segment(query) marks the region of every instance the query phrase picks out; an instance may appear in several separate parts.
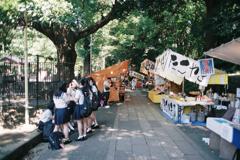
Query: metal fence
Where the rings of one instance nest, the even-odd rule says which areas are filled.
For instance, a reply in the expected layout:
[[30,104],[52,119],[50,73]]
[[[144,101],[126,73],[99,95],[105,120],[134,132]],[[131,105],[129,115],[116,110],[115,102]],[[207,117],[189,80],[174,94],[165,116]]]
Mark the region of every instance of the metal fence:
[[[67,64],[59,64],[55,61],[47,62],[39,62],[39,59],[37,59],[37,63],[29,63],[28,66],[29,70],[28,74],[29,88],[29,99],[35,98],[37,101],[37,108],[39,101],[44,100],[48,101],[48,100],[52,99],[53,93],[56,91],[58,82],[64,82],[69,83],[71,75],[70,74],[70,66],[74,65],[69,63]],[[25,88],[24,67],[24,63],[18,63],[18,64],[10,62],[0,62],[0,92],[4,98],[7,98],[10,104],[12,99],[21,98],[25,98]]]

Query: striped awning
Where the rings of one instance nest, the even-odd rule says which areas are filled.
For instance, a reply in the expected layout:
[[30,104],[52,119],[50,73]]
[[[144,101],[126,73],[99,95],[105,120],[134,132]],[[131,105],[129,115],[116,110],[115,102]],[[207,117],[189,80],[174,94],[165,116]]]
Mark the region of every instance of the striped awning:
[[215,69],[215,74],[211,76],[208,84],[212,84],[227,85],[228,83],[228,75],[224,72],[217,69]]

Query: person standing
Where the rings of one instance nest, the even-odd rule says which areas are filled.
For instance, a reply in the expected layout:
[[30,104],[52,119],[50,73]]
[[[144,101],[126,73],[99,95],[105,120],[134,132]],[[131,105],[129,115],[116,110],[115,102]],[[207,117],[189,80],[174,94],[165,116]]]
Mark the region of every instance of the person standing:
[[81,72],[82,71],[78,70],[77,77],[78,80],[80,80],[81,76]]
[[103,86],[104,84],[103,94],[103,98],[105,95],[106,98],[104,100],[104,104],[105,108],[110,108],[109,104],[108,106],[108,101],[110,94],[111,79],[109,76],[106,81],[105,80]]
[[[70,103],[68,105],[69,112],[71,123],[69,125],[70,130],[73,131],[74,131],[74,124],[73,115],[72,117],[76,104],[71,96],[70,98]],[[72,81],[69,85],[69,89],[68,87],[67,92],[69,95],[70,93],[74,96],[72,97],[75,97],[76,93],[76,88],[75,90],[76,85],[73,81],[72,79]]]
[[68,109],[68,105],[70,102],[70,96],[67,96],[66,91],[67,93],[67,84],[65,83],[60,83],[59,82],[57,91],[54,93],[53,98],[54,103],[56,108],[55,111],[55,119],[54,117],[55,123],[55,127],[53,131],[54,132],[60,131],[61,127],[61,125],[63,126],[63,130],[65,138],[65,143],[69,143],[72,141],[69,139],[68,122],[70,122],[70,118]]
[[[96,115],[95,111],[92,111],[92,113],[89,119],[88,126],[89,129],[91,127],[95,129],[98,128],[99,128],[99,126],[96,119]],[[95,94],[96,96],[100,96],[98,94],[98,90],[96,84],[95,85],[95,80],[91,77],[89,77],[89,84],[90,88],[94,95]],[[92,119],[92,124],[91,122]]]
[[[77,139],[74,140],[77,141],[82,141],[87,140],[86,131],[87,133],[87,118],[81,117],[80,113],[84,108],[84,104],[83,106],[84,100],[84,94],[81,89],[85,90],[88,91],[88,89],[83,87],[85,86],[85,80],[83,79],[81,79],[77,82],[79,83],[78,86],[80,89],[76,90],[76,93],[75,98],[71,93],[70,96],[72,97],[76,104],[75,109],[73,115],[73,119],[77,120],[78,129],[79,135]],[[83,130],[83,134],[82,132]]]

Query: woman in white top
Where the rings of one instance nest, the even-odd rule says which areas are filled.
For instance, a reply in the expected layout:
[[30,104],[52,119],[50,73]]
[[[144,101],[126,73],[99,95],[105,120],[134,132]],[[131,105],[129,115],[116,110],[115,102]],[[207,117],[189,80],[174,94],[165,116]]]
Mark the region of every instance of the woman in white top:
[[[83,107],[84,100],[84,96],[83,92],[79,89],[77,91],[76,89],[76,94],[74,98],[74,96],[70,94],[71,98],[72,97],[76,104],[75,109],[73,115],[73,119],[77,120],[77,121],[79,136],[75,141],[80,141],[87,140],[86,134],[87,128],[87,118],[85,118],[81,117],[80,113],[84,106]],[[83,88],[85,84],[85,83],[84,79],[80,79],[78,82],[78,86],[79,88]],[[84,132],[82,135],[82,130],[84,130]]]
[[68,109],[68,105],[70,101],[70,96],[67,96],[66,92],[67,88],[67,84],[65,83],[60,83],[59,82],[57,91],[55,92],[53,96],[53,100],[55,104],[56,109],[55,110],[55,119],[54,117],[55,123],[55,127],[53,132],[60,131],[60,126],[63,125],[63,130],[65,137],[65,141],[66,143],[70,143],[72,141],[69,139],[68,122],[70,122],[69,112]]
[[[91,133],[91,128],[95,128],[93,129],[99,128],[99,126],[96,119],[96,115],[95,111],[92,111],[92,113],[90,117],[88,119],[88,128],[87,133]],[[89,77],[88,80],[90,90],[97,96],[98,96],[98,90],[96,86],[95,81],[92,77]]]

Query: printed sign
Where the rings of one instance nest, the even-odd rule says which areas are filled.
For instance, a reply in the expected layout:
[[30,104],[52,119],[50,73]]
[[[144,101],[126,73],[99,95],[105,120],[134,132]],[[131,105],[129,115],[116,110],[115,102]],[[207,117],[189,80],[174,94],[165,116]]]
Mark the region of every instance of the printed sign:
[[240,88],[237,88],[236,91],[236,97],[240,98]]
[[181,77],[185,77],[188,80],[192,82],[195,82],[200,85],[206,87],[208,84],[211,74],[202,75],[200,71],[200,69],[199,62],[184,56],[175,52],[171,51],[168,55],[164,69],[167,71],[172,72]]
[[201,75],[206,75],[210,74],[210,75],[214,74],[214,66],[213,59],[202,59],[198,60],[200,67]]
[[233,127],[232,127],[228,124],[223,123],[222,125],[221,123],[221,137],[228,141],[228,142],[232,143],[233,137]]
[[177,105],[176,101],[173,100],[162,95],[161,109],[170,117],[174,120],[177,121],[178,119],[178,103]]
[[155,68],[154,71],[155,73],[159,73],[163,71],[164,71],[165,62],[167,58],[169,52],[169,48],[168,50],[164,52],[156,58]]
[[144,78],[145,76],[134,71],[130,71],[129,74],[130,76],[135,77],[139,79],[144,80]]

